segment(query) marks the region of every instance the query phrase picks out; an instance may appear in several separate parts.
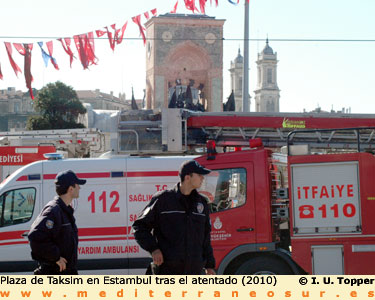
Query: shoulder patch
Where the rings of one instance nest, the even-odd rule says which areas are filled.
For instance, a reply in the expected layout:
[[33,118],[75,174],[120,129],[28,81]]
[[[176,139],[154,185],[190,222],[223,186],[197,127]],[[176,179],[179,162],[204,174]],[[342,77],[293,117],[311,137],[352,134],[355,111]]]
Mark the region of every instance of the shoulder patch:
[[48,221],[47,219],[45,224],[47,228],[48,229],[52,229],[54,225],[54,222],[52,220],[48,219]]

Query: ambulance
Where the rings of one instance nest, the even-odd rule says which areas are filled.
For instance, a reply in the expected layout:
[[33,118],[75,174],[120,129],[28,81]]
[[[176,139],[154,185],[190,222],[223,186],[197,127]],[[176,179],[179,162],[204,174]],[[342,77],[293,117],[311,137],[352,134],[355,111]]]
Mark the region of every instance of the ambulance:
[[143,157],[117,156],[109,158],[63,159],[56,155],[52,155],[49,160],[32,163],[16,171],[0,185],[0,272],[5,273],[19,272],[20,273],[31,272],[36,266],[31,258],[27,235],[32,223],[45,205],[56,195],[54,181],[57,173],[63,170],[73,170],[79,177],[88,181],[81,189],[79,198],[74,200],[73,205],[79,231],[79,269],[81,274],[144,274],[144,269],[150,261],[149,255],[137,245],[131,231],[131,226],[138,214],[150,200],[154,193],[174,186],[179,180],[178,173],[179,167],[183,162],[193,158],[188,156],[176,157]]

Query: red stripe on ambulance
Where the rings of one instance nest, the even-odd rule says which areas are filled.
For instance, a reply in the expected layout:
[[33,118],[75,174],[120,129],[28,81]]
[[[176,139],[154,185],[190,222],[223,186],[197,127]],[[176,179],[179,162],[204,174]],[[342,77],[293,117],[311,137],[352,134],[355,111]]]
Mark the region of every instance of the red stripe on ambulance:
[[[179,175],[179,171],[136,171],[132,172],[124,172],[124,177],[174,177]],[[111,178],[111,173],[109,172],[94,172],[92,173],[77,173],[78,178]],[[53,180],[56,178],[57,174],[43,174],[43,179],[46,180]],[[25,174],[17,179],[17,181],[28,181],[28,178]]]

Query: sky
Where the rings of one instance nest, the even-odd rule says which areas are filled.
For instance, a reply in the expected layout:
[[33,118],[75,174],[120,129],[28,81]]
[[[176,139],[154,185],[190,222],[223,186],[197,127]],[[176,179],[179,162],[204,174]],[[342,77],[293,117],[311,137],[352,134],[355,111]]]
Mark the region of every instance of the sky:
[[[280,112],[295,112],[310,111],[318,107],[326,111],[348,109],[353,113],[375,113],[374,81],[375,63],[375,0],[250,0],[249,88],[252,99],[250,109],[254,112],[254,92],[257,80],[257,70],[256,65],[257,55],[265,47],[265,40],[268,35],[270,45],[277,54],[278,61],[277,81],[280,92]],[[39,89],[48,83],[59,80],[78,90],[92,90],[99,89],[107,94],[113,91],[114,95],[125,93],[128,100],[131,96],[131,88],[134,87],[135,97],[141,100],[145,86],[145,72],[146,50],[140,37],[137,25],[132,22],[132,17],[157,8],[158,14],[168,13],[172,10],[177,0],[102,0],[0,0],[0,63],[4,78],[0,82],[0,89],[12,87],[23,91],[27,90],[23,73],[17,78],[10,64],[3,42],[22,43],[34,43],[31,71],[34,78],[33,87]],[[230,93],[230,79],[229,75],[230,61],[236,58],[239,47],[243,54],[244,18],[244,0],[240,0],[240,5],[231,5],[228,0],[219,0],[218,8],[207,0],[206,14],[226,21],[224,25],[223,88],[224,102]],[[95,53],[99,60],[97,65],[91,66],[89,70],[83,70],[80,60],[76,59],[70,69],[69,57],[56,39],[94,31],[115,23],[120,28],[128,20],[128,24],[125,34],[125,40],[112,51],[107,40],[95,40]],[[37,42],[54,40],[54,55],[60,68],[59,72],[50,64],[46,68]],[[23,71],[23,58],[13,47],[13,58]],[[192,13],[185,9],[183,0],[179,0],[177,13]],[[76,54],[75,45],[72,50]]]

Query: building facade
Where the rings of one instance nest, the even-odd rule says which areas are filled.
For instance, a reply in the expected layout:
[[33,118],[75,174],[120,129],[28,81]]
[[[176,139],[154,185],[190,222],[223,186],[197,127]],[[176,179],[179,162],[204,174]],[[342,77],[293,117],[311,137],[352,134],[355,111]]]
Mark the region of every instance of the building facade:
[[27,120],[29,116],[36,115],[33,106],[33,101],[30,97],[28,92],[17,91],[14,87],[9,87],[4,90],[0,90],[0,131],[18,130],[22,130],[26,128]]
[[77,90],[76,92],[79,100],[83,103],[90,103],[93,109],[102,110],[121,110],[130,109],[129,103],[125,102],[125,94],[119,94],[119,97],[114,96],[113,91],[109,94],[101,92],[98,88],[95,90]]
[[266,43],[266,44],[262,52],[258,54],[257,67],[258,74],[257,87],[255,91],[255,112],[280,112],[279,103],[280,95],[280,91],[277,84],[277,65],[278,61],[276,52],[274,53],[272,48],[269,46],[268,37]]
[[217,20],[213,17],[201,15],[166,14],[151,18],[145,25],[148,39],[146,46],[146,108],[151,109],[168,107],[171,97],[176,86],[182,91],[186,91],[186,87],[191,86],[193,101],[200,101],[207,111],[222,111],[223,87],[223,27],[225,20]]
[[[4,90],[0,90],[0,131],[21,131],[26,129],[27,121],[30,116],[38,115],[33,106],[33,101],[30,97],[28,92],[17,91],[14,87],[10,87]],[[95,90],[82,90],[76,91],[79,100],[83,103],[89,103],[93,110],[108,110],[112,111],[129,110],[131,109],[131,100],[125,100],[125,94],[120,94],[119,97],[114,96],[112,92],[109,94],[100,92],[99,88]],[[143,99],[138,99],[136,102],[139,108],[142,108]],[[34,95],[37,95],[37,90],[34,90]]]

